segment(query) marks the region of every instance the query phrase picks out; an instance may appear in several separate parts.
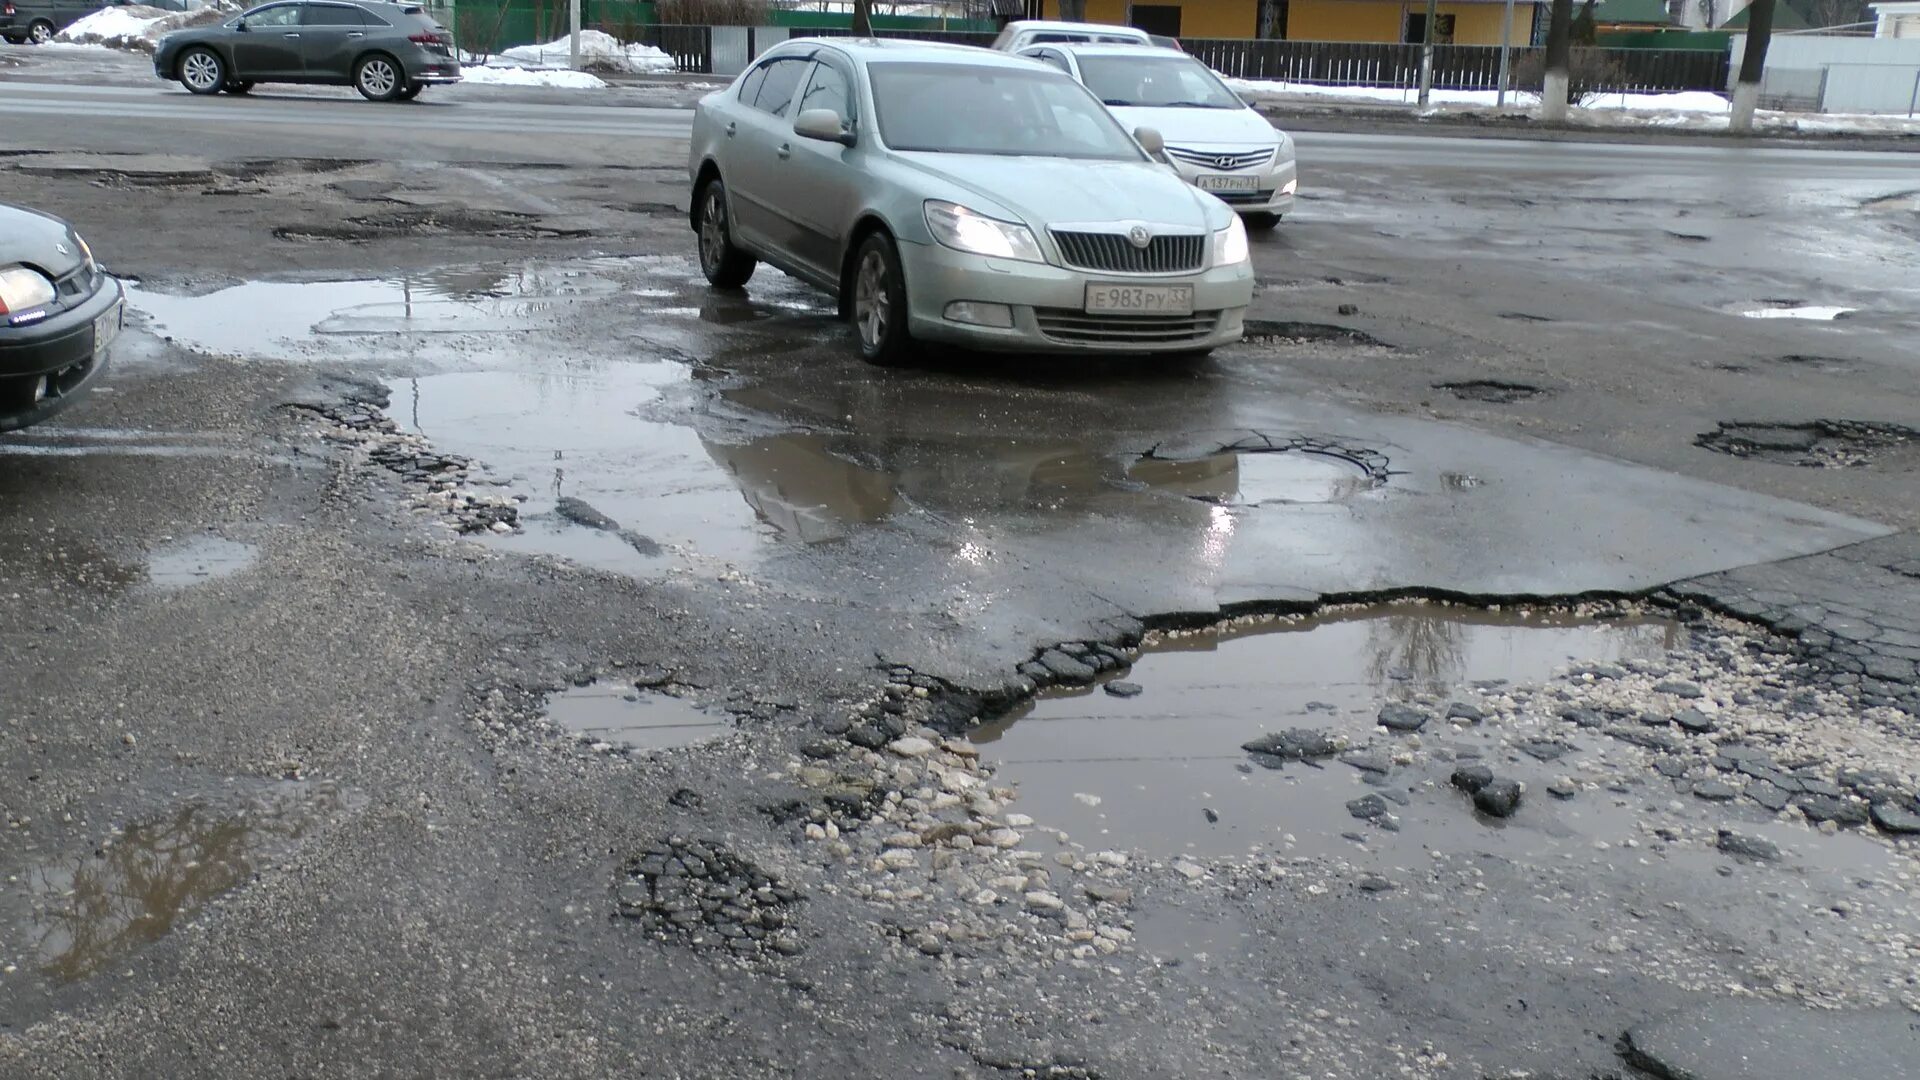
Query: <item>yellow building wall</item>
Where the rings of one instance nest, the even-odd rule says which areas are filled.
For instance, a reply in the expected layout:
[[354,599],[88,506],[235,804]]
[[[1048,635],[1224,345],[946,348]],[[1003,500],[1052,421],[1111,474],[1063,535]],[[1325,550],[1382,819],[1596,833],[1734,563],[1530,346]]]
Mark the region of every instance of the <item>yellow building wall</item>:
[[[1194,38],[1252,38],[1257,33],[1257,0],[1142,0],[1182,8],[1180,36]],[[1127,24],[1128,0],[1087,0],[1086,17],[1088,21],[1121,25]],[[1058,0],[1045,0],[1045,18],[1060,19]]]
[[[1394,0],[1290,0],[1286,38],[1300,41],[1401,42],[1406,12],[1425,12],[1424,2],[1400,3]],[[1455,15],[1455,44],[1498,45],[1501,38],[1500,29],[1504,5],[1492,3],[1439,3],[1438,13]],[[1533,19],[1533,3],[1515,3],[1512,40],[1517,46],[1528,43]]]

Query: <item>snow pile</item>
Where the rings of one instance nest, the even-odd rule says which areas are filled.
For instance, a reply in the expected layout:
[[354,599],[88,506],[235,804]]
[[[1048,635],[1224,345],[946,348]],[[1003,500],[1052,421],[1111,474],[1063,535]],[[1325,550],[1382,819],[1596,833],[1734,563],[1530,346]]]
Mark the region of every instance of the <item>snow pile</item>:
[[231,5],[215,3],[192,11],[178,12],[138,5],[104,8],[83,17],[67,27],[56,36],[58,41],[73,44],[101,46],[112,49],[152,53],[160,37],[175,30],[220,21],[235,10]]
[[604,89],[608,84],[595,76],[583,71],[559,70],[534,70],[518,67],[465,66],[462,70],[463,83],[477,85],[554,87],[572,89]]
[[[580,35],[582,67],[587,70],[620,73],[651,73],[677,70],[672,57],[658,48],[638,43],[621,43],[611,35],[597,30],[583,30]],[[570,39],[564,36],[553,42],[513,47],[502,51],[487,63],[493,67],[568,68],[570,61]]]

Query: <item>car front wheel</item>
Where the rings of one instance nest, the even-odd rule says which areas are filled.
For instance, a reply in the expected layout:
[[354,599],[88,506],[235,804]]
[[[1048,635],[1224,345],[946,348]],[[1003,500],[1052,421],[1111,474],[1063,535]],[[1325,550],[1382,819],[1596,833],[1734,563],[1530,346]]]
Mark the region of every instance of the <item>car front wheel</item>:
[[51,43],[55,37],[55,30],[52,24],[45,20],[37,20],[31,24],[28,33],[28,38],[33,44],[40,45]]
[[399,97],[404,89],[405,81],[398,62],[383,54],[374,54],[361,59],[354,68],[354,86],[365,98],[375,101],[391,101]]
[[217,53],[205,48],[196,48],[188,51],[181,57],[179,64],[180,81],[192,93],[205,95],[219,92],[228,81],[224,62]]
[[872,363],[884,366],[898,365],[904,361],[911,346],[907,325],[908,308],[904,276],[893,240],[886,233],[876,232],[866,238],[856,256],[852,294],[851,314],[859,339],[862,358]]
[[714,177],[702,188],[696,198],[700,261],[704,275],[713,287],[724,289],[739,289],[750,279],[756,269],[756,260],[732,243],[726,191],[722,181]]

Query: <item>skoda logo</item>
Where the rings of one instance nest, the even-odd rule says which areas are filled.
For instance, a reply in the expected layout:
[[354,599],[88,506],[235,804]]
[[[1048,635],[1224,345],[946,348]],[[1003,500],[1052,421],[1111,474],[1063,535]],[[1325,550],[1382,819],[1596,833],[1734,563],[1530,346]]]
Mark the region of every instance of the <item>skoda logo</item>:
[[1146,225],[1133,225],[1127,232],[1128,239],[1135,247],[1143,249],[1149,246],[1152,239],[1152,232]]
[[63,256],[71,254],[70,250],[64,243],[55,243],[55,249],[58,254]]
[[1224,155],[1217,158],[1214,163],[1217,168],[1223,169],[1231,169],[1235,167],[1235,160],[1233,157]]

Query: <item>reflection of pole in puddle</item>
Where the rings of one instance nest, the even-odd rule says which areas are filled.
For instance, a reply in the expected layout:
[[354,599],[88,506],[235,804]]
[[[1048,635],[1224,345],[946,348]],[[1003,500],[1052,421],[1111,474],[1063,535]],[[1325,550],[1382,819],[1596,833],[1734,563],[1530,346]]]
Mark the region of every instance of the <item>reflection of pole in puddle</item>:
[[1466,627],[1458,621],[1423,613],[1419,614],[1395,614],[1371,620],[1368,630],[1368,674],[1374,685],[1384,687],[1396,682],[1416,682],[1429,692],[1442,693],[1461,677],[1465,667],[1464,639]]
[[[553,471],[552,488],[552,495],[557,502],[562,493],[565,474],[564,467],[557,464]],[[553,461],[560,462],[564,461],[564,450],[555,449],[553,453]]]
[[420,405],[420,390],[418,377],[409,379],[411,392],[411,408],[412,424],[416,432],[422,431],[419,409]]

